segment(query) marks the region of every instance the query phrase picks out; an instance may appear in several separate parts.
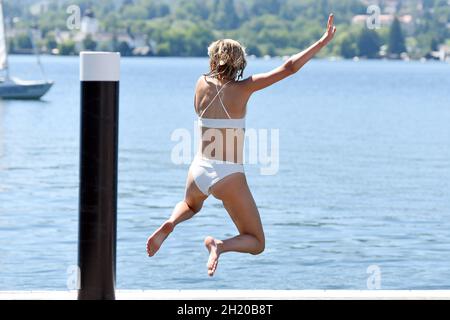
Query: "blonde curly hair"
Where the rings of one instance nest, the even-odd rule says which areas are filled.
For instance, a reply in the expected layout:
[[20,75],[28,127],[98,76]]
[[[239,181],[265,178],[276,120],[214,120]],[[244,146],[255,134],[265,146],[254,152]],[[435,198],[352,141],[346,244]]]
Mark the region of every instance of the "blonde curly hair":
[[221,39],[211,43],[208,48],[208,54],[210,58],[210,72],[205,75],[222,79],[226,79],[235,80],[243,77],[243,72],[247,64],[245,48],[237,41],[230,39]]

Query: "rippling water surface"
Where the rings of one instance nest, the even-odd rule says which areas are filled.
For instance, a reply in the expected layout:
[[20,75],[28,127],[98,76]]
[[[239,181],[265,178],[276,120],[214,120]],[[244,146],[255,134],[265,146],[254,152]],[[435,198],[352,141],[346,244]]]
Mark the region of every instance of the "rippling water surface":
[[[124,59],[122,64],[120,127],[117,274],[117,287],[131,289],[366,289],[368,266],[377,265],[381,271],[381,284],[383,289],[450,289],[450,65],[436,63],[370,62],[340,62],[314,61],[297,75],[253,96],[249,104],[248,127],[280,129],[280,161],[278,174],[273,176],[259,175],[259,165],[247,165],[248,180],[261,214],[267,238],[266,252],[258,256],[229,253],[222,256],[216,277],[208,279],[206,272],[207,253],[202,238],[210,234],[223,239],[237,232],[226,212],[215,199],[209,199],[201,212],[191,220],[180,225],[153,259],[145,254],[145,238],[170,214],[172,206],[182,198],[187,165],[176,165],[171,162],[171,133],[179,127],[194,131],[193,93],[195,82],[207,66],[207,59]],[[66,289],[67,268],[77,262],[79,127],[78,57],[43,57],[48,76],[57,82],[43,101],[0,101],[0,290]],[[14,55],[10,60],[13,75],[35,79],[39,74],[32,57]],[[247,73],[265,71],[279,64],[279,60],[251,60]]]

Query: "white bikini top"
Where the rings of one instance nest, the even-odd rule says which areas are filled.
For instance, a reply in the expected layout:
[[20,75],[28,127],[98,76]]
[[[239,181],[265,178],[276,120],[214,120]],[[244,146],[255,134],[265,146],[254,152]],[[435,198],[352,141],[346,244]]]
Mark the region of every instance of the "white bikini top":
[[[200,127],[215,128],[224,128],[245,129],[245,117],[241,118],[231,118],[221,98],[220,94],[223,89],[231,80],[226,83],[219,89],[216,83],[216,87],[217,93],[204,110],[200,113],[198,120]],[[223,109],[228,117],[228,119],[212,118],[203,118],[203,115],[218,96]]]

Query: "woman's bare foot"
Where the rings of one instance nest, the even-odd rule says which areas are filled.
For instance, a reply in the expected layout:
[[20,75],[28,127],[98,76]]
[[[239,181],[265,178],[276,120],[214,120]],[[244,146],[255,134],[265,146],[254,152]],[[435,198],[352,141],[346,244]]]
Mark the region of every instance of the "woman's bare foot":
[[214,237],[209,236],[207,237],[206,237],[204,241],[205,245],[209,252],[210,253],[209,258],[207,263],[208,273],[209,276],[213,276],[217,268],[218,262],[219,257],[221,252],[219,248],[222,243],[222,241],[212,238]]
[[149,257],[152,257],[159,249],[162,243],[173,230],[174,228],[174,224],[170,221],[166,221],[148,238],[147,243],[147,252]]

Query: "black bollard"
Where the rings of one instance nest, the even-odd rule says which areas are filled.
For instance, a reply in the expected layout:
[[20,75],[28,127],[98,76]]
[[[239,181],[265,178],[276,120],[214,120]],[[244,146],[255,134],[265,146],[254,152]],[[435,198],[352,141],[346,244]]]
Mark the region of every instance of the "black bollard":
[[78,293],[78,300],[115,300],[116,240],[117,190],[118,142],[119,77],[120,63],[120,54],[113,52],[80,52],[81,107],[80,169],[79,202],[79,228],[78,265],[80,269],[80,286]]

